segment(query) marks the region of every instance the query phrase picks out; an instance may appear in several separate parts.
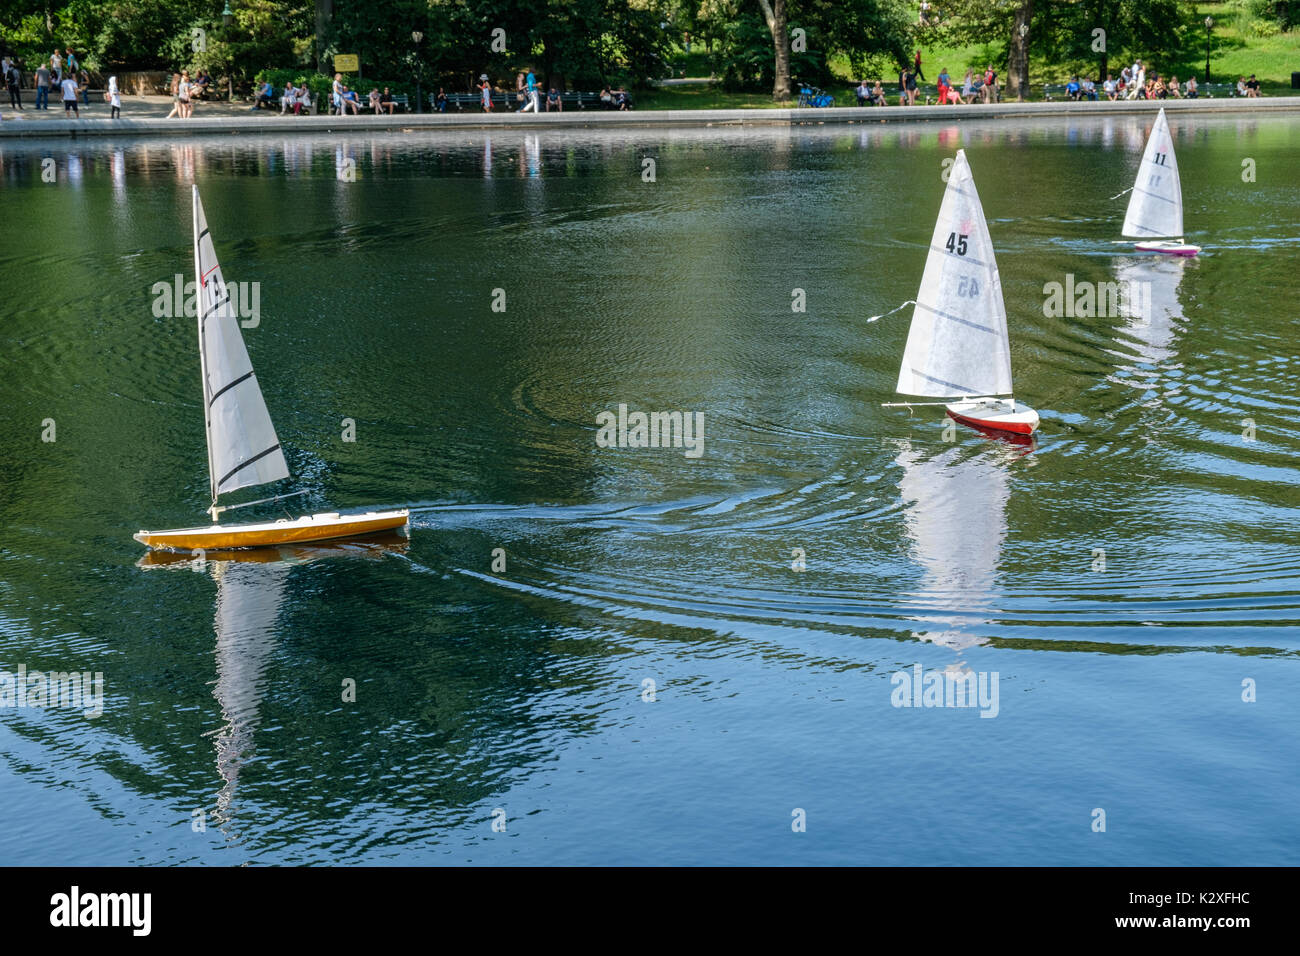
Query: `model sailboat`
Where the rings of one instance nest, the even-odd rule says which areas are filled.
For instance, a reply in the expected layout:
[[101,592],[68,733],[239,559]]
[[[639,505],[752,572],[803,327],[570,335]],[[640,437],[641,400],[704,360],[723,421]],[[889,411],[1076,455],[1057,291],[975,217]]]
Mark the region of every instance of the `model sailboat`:
[[330,512],[242,525],[219,525],[216,518],[224,511],[279,499],[271,498],[229,506],[218,506],[219,495],[288,478],[289,471],[239,329],[238,318],[216,257],[197,187],[193,187],[193,217],[196,282],[198,289],[198,327],[211,498],[211,526],[153,532],[142,530],[132,537],[149,547],[182,550],[254,547],[332,539],[406,527],[410,515],[407,509],[347,515]]
[[[927,404],[944,404],[949,417],[978,428],[1028,435],[1036,429],[1040,418],[1034,410],[1016,402],[1013,398],[1009,340],[1005,309],[991,239],[964,149],[959,151],[952,166],[912,316],[912,321],[897,385],[899,394],[956,400]],[[911,406],[918,402],[886,403],[890,406]]]
[[1121,235],[1142,240],[1134,244],[1136,250],[1183,256],[1194,256],[1200,251],[1200,247],[1183,242],[1183,214],[1180,178],[1172,138],[1164,109],[1161,108],[1148,139],[1130,199]]

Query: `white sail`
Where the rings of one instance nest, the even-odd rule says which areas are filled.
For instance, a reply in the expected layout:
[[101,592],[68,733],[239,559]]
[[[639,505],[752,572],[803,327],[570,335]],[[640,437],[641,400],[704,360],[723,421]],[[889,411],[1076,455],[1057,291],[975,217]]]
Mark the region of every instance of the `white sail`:
[[193,187],[194,226],[199,338],[211,491],[213,504],[220,494],[289,477],[287,465],[257,381],[239,328],[238,317],[216,257],[197,187]]
[[1012,390],[1009,343],[1004,302],[991,239],[964,149],[957,151],[930,246],[897,385],[899,394],[938,397],[1009,395]]
[[1150,133],[1131,195],[1121,235],[1134,238],[1159,238],[1164,237],[1183,238],[1183,226],[1181,185],[1173,144],[1165,112],[1162,108]]

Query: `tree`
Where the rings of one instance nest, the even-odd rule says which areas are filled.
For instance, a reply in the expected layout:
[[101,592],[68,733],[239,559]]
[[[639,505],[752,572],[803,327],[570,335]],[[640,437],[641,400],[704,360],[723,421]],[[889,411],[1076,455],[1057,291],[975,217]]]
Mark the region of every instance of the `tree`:
[[1029,44],[1030,22],[1033,16],[1033,0],[1024,0],[1015,6],[1013,11],[1007,74],[1007,92],[1018,101],[1024,101],[1029,92]]
[[789,100],[791,96],[790,75],[790,49],[785,0],[758,0],[773,40],[775,56],[773,99],[779,101]]
[[1029,92],[1029,59],[1031,46],[1036,38],[1031,26],[1033,15],[1033,0],[947,0],[939,31],[940,35],[953,42],[964,44],[972,43],[997,44],[1004,51],[1008,93],[1022,100]]

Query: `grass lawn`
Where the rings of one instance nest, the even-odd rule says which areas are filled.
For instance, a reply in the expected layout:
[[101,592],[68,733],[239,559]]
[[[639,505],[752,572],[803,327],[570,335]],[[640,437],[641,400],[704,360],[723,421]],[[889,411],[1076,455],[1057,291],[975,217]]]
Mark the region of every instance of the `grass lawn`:
[[[1211,82],[1234,83],[1239,76],[1257,75],[1264,95],[1300,95],[1300,90],[1291,89],[1291,72],[1300,70],[1300,30],[1262,37],[1250,22],[1242,22],[1229,2],[1196,3],[1198,23],[1208,15],[1215,20],[1211,35]],[[638,109],[767,108],[795,105],[793,101],[783,104],[773,102],[768,93],[729,93],[712,86],[691,85],[640,91],[635,100]],[[997,55],[995,45],[941,46],[922,43],[923,69],[931,89],[940,69],[946,66],[958,86],[968,65],[978,72],[992,62],[1005,82],[1005,64]],[[1114,74],[1135,55],[1140,55],[1160,73],[1177,75],[1181,80],[1194,73],[1200,83],[1204,81],[1205,39],[1203,28],[1191,34],[1185,47],[1171,56],[1160,51],[1119,51],[1110,56]],[[1052,64],[1030,57],[1031,99],[1041,99],[1044,83],[1064,84],[1072,73],[1096,69],[1096,64]],[[852,89],[860,78],[851,74],[847,61],[832,59],[830,68],[839,81],[826,91],[835,95],[837,107],[855,105]],[[681,54],[673,60],[673,76],[697,77],[709,75],[708,56],[698,47],[691,54]],[[897,67],[879,76],[893,104],[896,100]]]
[[[1256,73],[1264,93],[1274,95],[1300,95],[1300,91],[1291,90],[1291,72],[1300,70],[1300,31],[1263,37],[1243,26],[1229,3],[1196,3],[1198,23],[1208,15],[1215,20],[1211,35],[1211,82],[1235,82],[1238,77]],[[1112,72],[1116,73],[1135,55],[1140,55],[1160,73],[1177,75],[1181,80],[1194,73],[1200,83],[1204,80],[1205,36],[1203,29],[1192,33],[1185,48],[1172,56],[1161,55],[1161,51],[1123,51],[1111,55]],[[922,45],[924,73],[931,82],[942,67],[947,66],[951,75],[959,82],[967,66],[980,70],[994,62],[1000,75],[1005,76],[1005,65],[996,58],[994,45],[978,45],[951,47]],[[1095,64],[1051,64],[1031,56],[1030,75],[1033,98],[1040,98],[1043,83],[1065,83],[1073,72],[1096,68]],[[848,83],[850,79],[847,64],[831,62],[832,69]],[[889,77],[881,77],[888,89]]]
[[[794,107],[795,101],[780,103],[773,101],[770,93],[742,92],[727,92],[711,84],[692,84],[680,86],[659,87],[638,91],[632,95],[635,109],[670,110],[762,108]],[[837,97],[837,105],[846,105],[852,96],[844,96],[845,103],[839,103]]]

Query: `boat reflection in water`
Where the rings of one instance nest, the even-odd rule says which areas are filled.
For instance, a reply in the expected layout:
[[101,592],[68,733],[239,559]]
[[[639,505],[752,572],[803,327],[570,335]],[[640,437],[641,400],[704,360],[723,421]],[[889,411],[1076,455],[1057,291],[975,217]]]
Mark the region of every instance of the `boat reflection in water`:
[[910,595],[912,605],[923,610],[914,617],[928,628],[912,633],[916,638],[958,650],[987,643],[973,629],[989,621],[994,601],[1002,546],[1007,532],[1006,512],[1010,489],[1009,470],[1015,459],[1032,452],[1032,437],[989,432],[995,443],[973,450],[970,443],[917,447],[905,440],[895,462],[904,470],[899,482],[906,534],[912,545],[912,556],[922,570],[921,588]]
[[[1123,335],[1115,340],[1126,351],[1115,354],[1127,362],[1120,366],[1112,381],[1149,391],[1157,388],[1167,369],[1167,362],[1174,357],[1173,341],[1186,317],[1177,292],[1189,262],[1185,257],[1117,257],[1114,267],[1119,293],[1118,313],[1125,323],[1116,330]],[[1159,405],[1157,395],[1145,404]]]
[[216,637],[214,695],[220,707],[224,723],[213,735],[217,771],[223,783],[215,798],[214,822],[230,842],[239,843],[239,835],[234,829],[237,787],[241,768],[254,752],[254,735],[259,722],[259,709],[267,684],[266,672],[279,632],[278,621],[285,594],[285,587],[294,566],[324,559],[378,558],[407,552],[408,538],[398,533],[383,533],[344,541],[274,548],[213,551],[198,559],[188,554],[150,551],[137,564],[147,569],[195,570],[211,574],[217,586],[214,621]]

